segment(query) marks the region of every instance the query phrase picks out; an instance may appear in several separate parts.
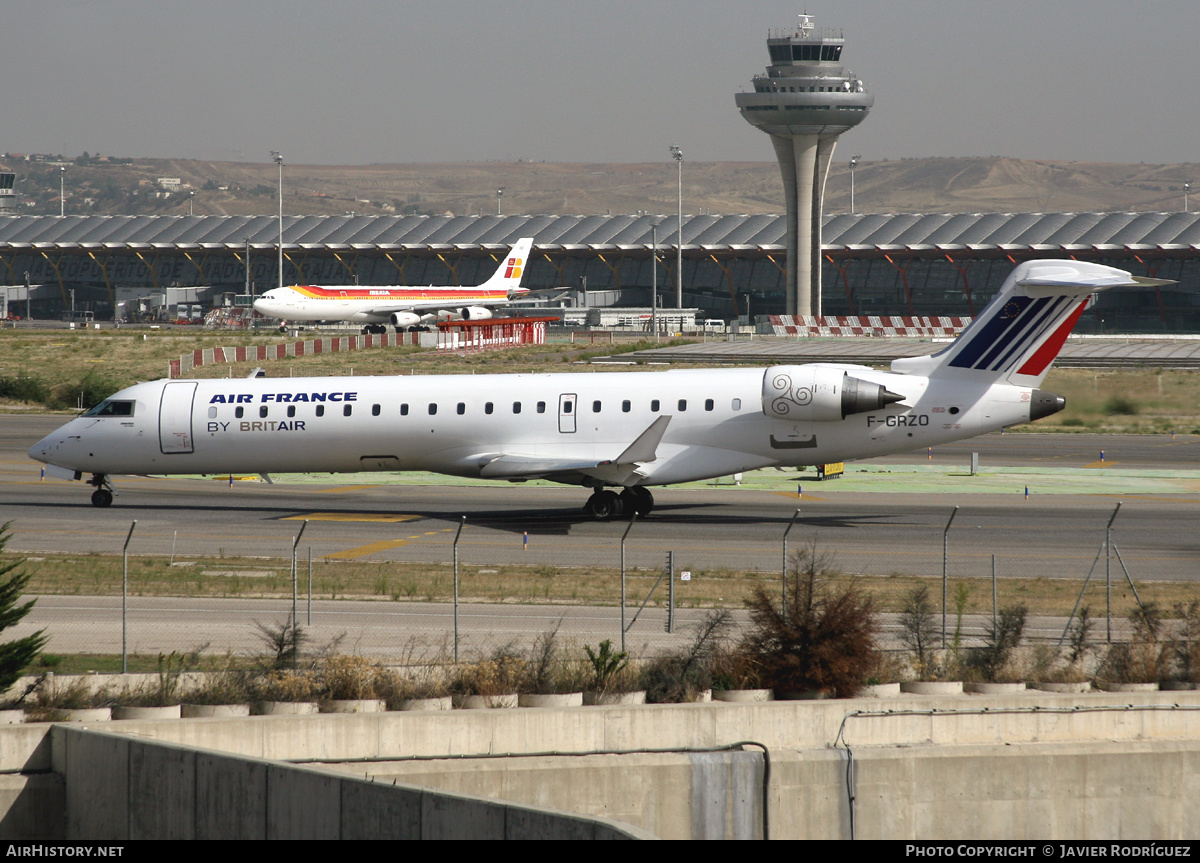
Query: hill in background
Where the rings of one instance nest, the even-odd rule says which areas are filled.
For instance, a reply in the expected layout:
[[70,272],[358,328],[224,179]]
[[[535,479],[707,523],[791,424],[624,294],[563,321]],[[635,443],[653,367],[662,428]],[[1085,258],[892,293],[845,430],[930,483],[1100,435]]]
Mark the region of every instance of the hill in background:
[[[289,214],[494,214],[497,210],[496,190],[503,187],[500,207],[504,214],[630,214],[644,211],[668,214],[676,211],[676,167],[674,162],[640,164],[485,163],[340,166],[290,165],[284,167],[284,213]],[[1183,211],[1183,182],[1200,175],[1200,166],[1058,162],[981,157],[912,159],[860,163],[855,174],[855,209],[859,212],[994,212]],[[6,156],[0,162],[17,172],[18,213],[58,215],[60,166],[64,164],[67,214],[188,214],[189,200],[196,214],[257,215],[277,213],[277,169],[274,163],[245,163],[168,159],[120,159],[85,154],[75,159]],[[781,179],[774,162],[683,163],[683,208],[690,214],[778,213],[783,211]],[[850,175],[846,161],[838,161],[831,170],[826,191],[826,213],[850,211]]]

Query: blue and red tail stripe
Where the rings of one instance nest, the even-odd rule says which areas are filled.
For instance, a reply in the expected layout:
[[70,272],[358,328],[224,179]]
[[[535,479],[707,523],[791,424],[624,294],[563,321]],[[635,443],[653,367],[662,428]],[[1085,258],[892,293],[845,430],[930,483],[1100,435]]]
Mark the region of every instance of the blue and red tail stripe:
[[1042,339],[1050,328],[1059,322],[1072,301],[1066,297],[1048,297],[1038,298],[1015,296],[1010,298],[970,336],[947,364],[953,367],[995,372],[1004,370],[1023,356],[1028,349]]

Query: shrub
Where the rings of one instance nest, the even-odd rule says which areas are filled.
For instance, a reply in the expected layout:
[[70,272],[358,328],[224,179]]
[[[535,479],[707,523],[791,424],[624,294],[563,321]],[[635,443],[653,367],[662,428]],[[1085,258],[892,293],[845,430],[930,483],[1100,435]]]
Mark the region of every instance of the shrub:
[[380,679],[386,673],[382,667],[360,656],[336,654],[327,658],[317,672],[318,688],[322,697],[331,700],[346,700],[373,699],[379,697]]
[[317,696],[319,687],[316,677],[309,671],[274,670],[253,678],[249,688],[249,695],[253,700],[262,701],[294,702],[311,700]]
[[33,702],[32,718],[52,718],[58,710],[99,708],[112,705],[114,701],[112,694],[106,686],[96,686],[94,677],[75,677],[66,685],[59,684],[57,680],[49,677],[37,689]]
[[1118,394],[1114,394],[1105,401],[1103,408],[1104,413],[1109,416],[1118,415],[1128,415],[1130,416],[1139,414],[1139,407],[1137,403],[1130,398],[1126,396]]
[[793,691],[822,690],[843,698],[853,694],[865,679],[876,658],[877,621],[872,600],[855,582],[836,588],[829,579],[831,571],[826,560],[813,546],[797,555],[788,589],[786,609],[759,586],[748,603],[753,627],[742,643],[743,650],[757,659],[762,669],[763,683],[776,689]]
[[709,612],[696,627],[693,637],[684,649],[660,655],[648,663],[642,671],[648,701],[655,703],[673,703],[694,701],[704,692],[713,688],[714,659],[721,641],[731,627],[731,617],[727,609],[722,609]]
[[1160,610],[1156,603],[1147,603],[1134,609],[1129,616],[1134,630],[1130,643],[1113,644],[1109,649],[1099,671],[1100,679],[1121,683],[1156,682],[1166,678],[1169,666],[1171,644],[1161,639],[1164,623]]
[[173,650],[169,655],[159,653],[157,664],[157,679],[145,683],[131,689],[127,687],[117,695],[117,700],[121,705],[136,706],[153,706],[158,707],[179,704],[182,699],[180,693],[181,677],[189,668],[195,666],[204,648],[200,648],[185,655]]
[[30,377],[0,377],[0,398],[33,403],[45,403],[49,397],[50,393],[44,382],[39,379]]
[[47,406],[53,409],[74,409],[78,408],[89,409],[100,403],[115,392],[123,388],[123,384],[96,371],[90,371],[78,381],[60,384],[54,387],[46,402]]
[[227,655],[223,667],[204,674],[199,684],[189,689],[184,695],[184,701],[192,704],[219,705],[248,703],[251,699],[251,689],[254,673],[250,670],[236,667],[232,656]]
[[612,641],[607,639],[600,643],[597,650],[593,651],[591,645],[585,645],[584,649],[591,667],[592,673],[591,679],[588,685],[591,690],[599,692],[613,691],[613,684],[619,679],[627,679],[629,675],[622,675],[628,666],[628,653],[613,650]]
[[540,634],[535,640],[530,658],[525,665],[523,678],[521,682],[521,691],[534,694],[556,694],[582,691],[588,681],[587,669],[583,662],[569,656],[560,643],[555,630]]
[[1175,606],[1175,616],[1181,621],[1173,646],[1174,673],[1177,679],[1193,682],[1200,682],[1200,600],[1194,600],[1186,606],[1179,604]]
[[[20,598],[31,577],[31,573],[22,568],[24,560],[2,560],[0,564],[0,631],[15,626],[28,614],[35,604],[34,599],[20,604]],[[7,692],[29,665],[33,663],[49,639],[42,629],[30,635],[0,644],[0,694]],[[4,551],[12,536],[11,521],[0,527],[0,556]]]
[[913,654],[915,671],[919,679],[924,680],[933,679],[936,675],[936,656],[935,649],[939,635],[934,603],[930,598],[928,586],[920,584],[906,595],[900,614],[901,639]]
[[259,621],[254,621],[259,639],[268,651],[263,660],[269,669],[278,669],[293,667],[297,664],[302,645],[307,641],[307,633],[290,617],[277,624],[264,624]]
[[518,693],[526,664],[524,659],[515,653],[511,644],[495,650],[489,659],[460,665],[451,679],[450,687],[452,692],[465,695],[496,696]]
[[967,658],[967,668],[980,674],[985,682],[995,682],[999,680],[1014,650],[1019,646],[1026,623],[1028,608],[1022,604],[1000,608],[997,619],[993,622],[989,622],[985,636],[985,646],[971,651]]

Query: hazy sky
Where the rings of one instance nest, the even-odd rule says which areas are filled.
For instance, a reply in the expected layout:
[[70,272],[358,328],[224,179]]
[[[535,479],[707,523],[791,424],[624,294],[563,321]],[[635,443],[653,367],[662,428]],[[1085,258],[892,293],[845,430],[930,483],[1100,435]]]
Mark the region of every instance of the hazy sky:
[[[767,28],[792,25],[806,4],[776,0],[402,0],[215,0],[170,4],[157,0],[12,0],[4,5],[0,150],[263,161],[277,148],[289,162],[338,164],[502,160],[635,162],[668,160],[667,145],[678,142],[689,160],[773,161],[767,137],[741,120],[732,97],[766,66]],[[984,4],[962,0],[843,0],[806,5],[818,27],[842,27],[847,41],[843,59],[877,97],[865,123],[844,137],[837,157],[1006,156],[1039,159],[1164,163],[1200,161],[1200,93],[1196,65],[1200,4],[1197,0],[1012,0]]]

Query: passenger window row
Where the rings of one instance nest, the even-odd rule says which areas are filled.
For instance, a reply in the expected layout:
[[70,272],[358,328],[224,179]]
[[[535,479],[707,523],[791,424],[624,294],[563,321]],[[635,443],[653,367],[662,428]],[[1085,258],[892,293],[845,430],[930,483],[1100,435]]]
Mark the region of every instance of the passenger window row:
[[[259,405],[258,414],[259,418],[268,418],[270,411],[270,405]],[[649,404],[651,413],[661,412],[661,401],[653,398]],[[688,408],[688,399],[679,399],[676,403],[677,412],[685,412]],[[592,413],[601,413],[603,406],[602,400],[592,400]],[[709,413],[715,409],[715,400],[710,398],[704,401],[704,410]],[[399,412],[401,416],[408,416],[410,412],[410,404],[401,402]],[[325,414],[325,404],[315,404],[315,416],[322,418]],[[632,400],[622,400],[621,411],[627,413],[632,411]],[[427,410],[430,416],[438,415],[438,403],[428,403]],[[289,404],[286,408],[286,417],[295,418],[297,414],[296,406]],[[543,415],[546,411],[547,402],[539,400],[536,404],[536,412]],[[458,402],[455,408],[457,415],[465,415],[467,408],[466,403]],[[245,416],[245,406],[237,405],[234,412],[235,418],[240,419]],[[484,413],[491,416],[494,412],[495,406],[494,402],[485,402]],[[512,414],[520,414],[522,410],[522,402],[516,401],[511,406]],[[736,412],[741,410],[741,400],[736,398],[731,400],[731,409]],[[353,404],[343,404],[343,416],[352,416]],[[380,416],[382,412],[380,404],[372,404],[371,409],[372,416]],[[209,419],[215,419],[218,414],[217,406],[210,406],[208,410]],[[563,413],[572,413],[573,403],[568,401],[563,403]]]

